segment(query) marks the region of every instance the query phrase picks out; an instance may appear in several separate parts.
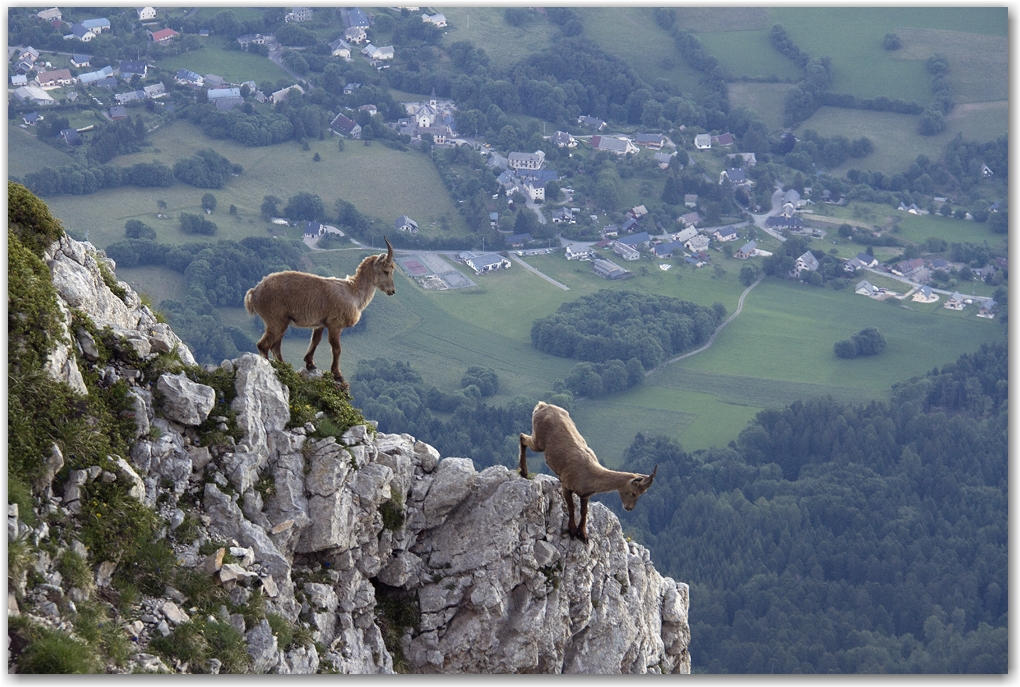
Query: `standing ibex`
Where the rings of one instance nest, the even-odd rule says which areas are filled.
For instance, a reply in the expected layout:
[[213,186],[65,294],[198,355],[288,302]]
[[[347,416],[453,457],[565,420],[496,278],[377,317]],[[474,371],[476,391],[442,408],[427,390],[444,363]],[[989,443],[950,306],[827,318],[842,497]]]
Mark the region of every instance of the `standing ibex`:
[[[546,463],[560,479],[563,495],[567,503],[569,518],[569,534],[587,543],[586,527],[588,499],[594,494],[618,490],[626,510],[633,510],[638,499],[651,485],[657,470],[657,465],[650,475],[614,471],[602,466],[579,432],[565,409],[539,401],[533,412],[531,436],[520,433],[520,473],[523,478],[528,476],[526,457],[527,448],[543,453]],[[573,493],[581,499],[580,520],[575,527]]]
[[387,255],[373,255],[365,258],[358,267],[355,275],[342,279],[330,278],[294,271],[284,271],[268,275],[245,294],[244,303],[249,314],[258,314],[265,323],[265,332],[257,344],[260,353],[268,359],[270,350],[282,362],[281,341],[289,325],[314,328],[309,347],[304,357],[306,369],[315,370],[314,353],[321,340],[324,329],[328,329],[328,340],[332,349],[331,374],[345,391],[348,387],[340,372],[339,366],[341,329],[355,325],[372,299],[377,288],[392,296],[395,291],[393,273],[395,268],[392,245],[384,237],[388,250]]

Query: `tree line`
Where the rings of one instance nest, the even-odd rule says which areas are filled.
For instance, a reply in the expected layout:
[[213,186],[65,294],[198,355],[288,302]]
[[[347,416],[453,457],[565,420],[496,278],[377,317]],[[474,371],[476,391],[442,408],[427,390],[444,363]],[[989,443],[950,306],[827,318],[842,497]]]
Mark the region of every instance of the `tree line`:
[[623,460],[624,469],[646,472],[658,463],[657,482],[629,514],[611,497],[604,502],[616,511],[628,532],[651,548],[654,561],[667,574],[691,584],[692,653],[696,672],[1005,672],[1007,668],[1008,572],[1007,541],[1007,349],[1003,344],[983,347],[921,377],[894,385],[891,401],[849,406],[820,398],[760,413],[730,446],[686,453],[674,439],[636,435]]

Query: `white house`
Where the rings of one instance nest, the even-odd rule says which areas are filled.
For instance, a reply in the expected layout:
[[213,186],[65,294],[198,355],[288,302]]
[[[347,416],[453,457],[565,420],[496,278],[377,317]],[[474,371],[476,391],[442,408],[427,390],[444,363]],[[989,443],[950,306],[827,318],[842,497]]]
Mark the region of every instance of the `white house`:
[[711,134],[699,134],[695,136],[694,144],[697,149],[702,150],[706,150],[711,148]]
[[710,237],[703,235],[697,234],[684,242],[684,245],[687,249],[693,252],[698,252],[708,249],[710,242]]
[[370,43],[361,50],[361,53],[371,60],[376,60],[380,61],[393,59],[395,54],[393,46],[385,46],[377,47]]
[[805,270],[810,271],[817,271],[819,267],[818,261],[811,251],[807,251],[795,260],[795,266],[793,271],[795,275],[799,277]]
[[363,42],[367,39],[367,34],[364,28],[353,26],[346,30],[343,38],[350,43],[359,44]]
[[312,9],[307,7],[300,7],[298,8],[293,8],[291,12],[288,12],[285,16],[285,22],[299,22],[310,21],[312,18]]
[[281,89],[273,93],[272,94],[271,99],[274,104],[287,100],[292,90],[297,92],[299,94],[305,94],[303,89],[300,85],[294,84],[296,85]]
[[62,14],[59,8],[53,8],[45,10],[36,13],[36,16],[40,19],[47,21],[62,20]]
[[683,243],[698,234],[698,231],[696,227],[690,226],[673,235],[673,240],[677,242]]
[[72,33],[64,36],[65,39],[76,38],[84,42],[90,42],[95,37],[94,33],[79,24],[75,24],[71,28]]
[[348,59],[351,53],[349,44],[343,38],[339,38],[329,44],[331,51],[331,55],[340,57],[344,59]]
[[474,270],[476,274],[493,271],[500,269],[510,269],[511,263],[509,259],[494,253],[488,253],[484,254],[472,254],[464,260],[466,264]]
[[593,256],[593,252],[591,248],[584,244],[569,244],[566,248],[565,254],[567,260],[583,260],[581,261],[591,260]]
[[422,19],[423,23],[431,23],[439,28],[443,28],[447,26],[447,22],[445,16],[442,14],[429,15],[426,13],[422,13]]
[[62,86],[73,84],[76,79],[71,75],[70,70],[65,68],[56,70],[39,72],[36,79],[40,87],[46,90],[50,90],[58,88]]
[[567,132],[557,131],[551,138],[551,142],[559,147],[564,147],[573,148],[577,146],[577,140]]
[[736,240],[738,236],[736,229],[729,225],[728,227],[717,229],[713,232],[712,236],[717,240],[721,242],[726,242]]
[[510,152],[508,156],[508,165],[515,169],[523,169],[536,170],[541,168],[544,163],[545,157],[545,153],[540,150],[533,153]]
[[137,9],[138,17],[139,21],[146,21],[155,20],[157,15],[155,8],[151,7],[145,7]]
[[96,18],[92,19],[88,19],[81,22],[82,26],[97,35],[103,32],[111,30],[111,25],[109,19],[105,18]]
[[419,232],[418,223],[406,215],[402,215],[394,222],[394,227],[397,231],[401,231],[409,233],[413,236]]
[[545,200],[545,189],[543,185],[530,181],[523,182],[522,190],[532,201]]

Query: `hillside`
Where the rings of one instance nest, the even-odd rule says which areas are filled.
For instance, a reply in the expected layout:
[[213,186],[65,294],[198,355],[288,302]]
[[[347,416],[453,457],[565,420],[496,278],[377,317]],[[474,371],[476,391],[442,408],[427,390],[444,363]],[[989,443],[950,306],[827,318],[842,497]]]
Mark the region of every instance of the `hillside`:
[[197,367],[187,347],[115,274],[113,263],[92,246],[69,238],[41,203],[21,187],[9,185],[9,390],[9,673],[314,673],[469,672],[629,673],[690,671],[687,587],[657,573],[646,549],[628,540],[613,513],[599,504],[590,509],[589,546],[565,536],[565,509],[558,481],[542,474],[528,481],[499,466],[476,473],[470,458],[447,458],[411,436],[379,433],[326,379],[304,376],[250,353],[216,366]]

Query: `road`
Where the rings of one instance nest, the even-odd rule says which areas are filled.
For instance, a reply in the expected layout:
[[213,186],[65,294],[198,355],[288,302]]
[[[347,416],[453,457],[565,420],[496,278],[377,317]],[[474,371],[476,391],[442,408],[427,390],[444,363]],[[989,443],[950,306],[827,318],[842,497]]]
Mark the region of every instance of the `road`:
[[764,214],[758,215],[751,215],[757,228],[760,229],[781,242],[785,242],[786,238],[780,233],[766,226],[766,220],[770,217],[780,214],[782,207],[783,192],[781,184],[777,184],[777,189],[772,196],[772,207],[770,211]]
[[664,366],[694,355],[708,349],[713,344],[716,337],[720,331],[741,313],[745,299],[752,289],[760,283],[765,275],[760,275],[740,296],[736,310],[725,320],[720,324],[710,337],[706,344],[697,349],[673,358],[662,363],[646,373],[646,377],[650,375],[657,370]]
[[561,289],[569,291],[569,287],[541,272],[514,254],[510,254],[511,259],[520,264],[527,270],[542,278]]

